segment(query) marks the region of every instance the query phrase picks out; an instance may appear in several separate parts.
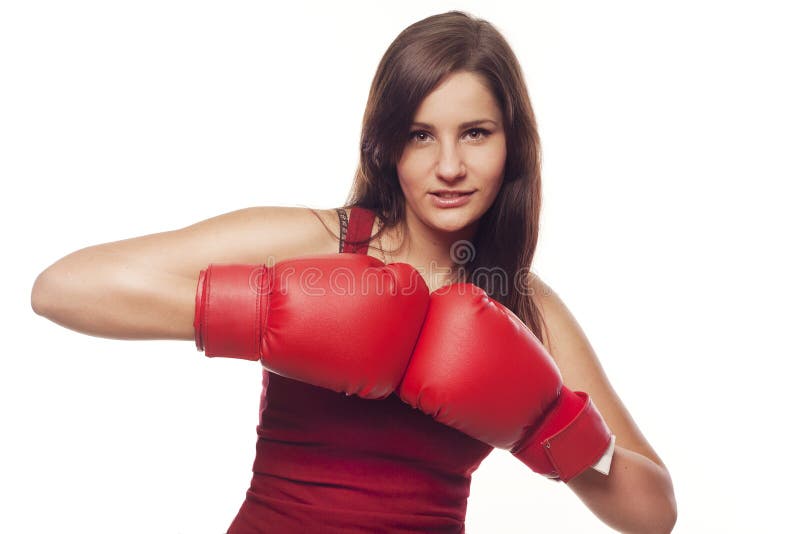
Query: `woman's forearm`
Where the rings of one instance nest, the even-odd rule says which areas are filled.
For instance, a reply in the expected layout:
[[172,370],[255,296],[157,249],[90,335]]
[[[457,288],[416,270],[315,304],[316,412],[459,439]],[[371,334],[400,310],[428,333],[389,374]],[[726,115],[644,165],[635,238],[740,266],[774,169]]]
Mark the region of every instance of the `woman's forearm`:
[[573,490],[591,511],[608,526],[622,533],[639,533],[658,534],[671,532],[677,518],[677,507],[670,475],[667,470],[647,457],[628,449],[615,445],[611,468],[607,476],[591,468],[568,482],[568,487]]
[[62,326],[88,335],[118,339],[194,339],[193,320],[194,302],[197,279],[180,276],[148,267],[147,263],[97,247],[90,247],[70,254],[47,269],[38,276],[32,289],[31,303],[35,312]]

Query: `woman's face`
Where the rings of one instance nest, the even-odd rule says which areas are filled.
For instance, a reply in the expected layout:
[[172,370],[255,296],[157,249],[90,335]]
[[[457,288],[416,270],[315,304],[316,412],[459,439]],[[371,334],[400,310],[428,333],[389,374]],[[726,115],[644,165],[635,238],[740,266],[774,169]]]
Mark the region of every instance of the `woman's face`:
[[[423,224],[438,231],[455,232],[475,225],[492,204],[502,184],[506,157],[506,140],[501,110],[491,93],[474,73],[459,72],[450,75],[422,101],[414,116],[403,153],[397,165],[398,178],[406,200],[406,217],[414,217]],[[434,194],[441,190],[472,192],[461,199],[448,199]]]

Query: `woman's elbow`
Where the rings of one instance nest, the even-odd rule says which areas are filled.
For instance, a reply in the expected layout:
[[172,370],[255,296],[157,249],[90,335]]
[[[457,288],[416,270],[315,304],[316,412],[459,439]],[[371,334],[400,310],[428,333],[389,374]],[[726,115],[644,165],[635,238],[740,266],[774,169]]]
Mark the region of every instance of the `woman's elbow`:
[[665,492],[664,498],[657,510],[653,510],[653,519],[652,528],[648,531],[654,534],[667,534],[672,532],[677,522],[678,515],[677,504],[671,482],[667,472],[667,477],[669,480],[669,490]]
[[[50,318],[59,304],[63,302],[68,287],[65,282],[75,279],[75,260],[78,256],[77,251],[62,258],[46,267],[35,279],[31,289],[31,307],[36,314]],[[88,265],[76,264],[85,270]]]
[[676,525],[678,517],[678,513],[677,504],[673,493],[672,495],[671,493],[667,507],[666,519],[664,523],[664,528],[661,532],[667,533],[671,533]]
[[653,514],[653,518],[654,520],[651,526],[646,532],[649,534],[667,534],[672,533],[677,521],[677,508],[673,502],[671,505],[666,505],[664,510],[657,514]]
[[55,291],[46,269],[37,276],[32,286],[30,300],[32,310],[38,315],[46,317],[53,301]]

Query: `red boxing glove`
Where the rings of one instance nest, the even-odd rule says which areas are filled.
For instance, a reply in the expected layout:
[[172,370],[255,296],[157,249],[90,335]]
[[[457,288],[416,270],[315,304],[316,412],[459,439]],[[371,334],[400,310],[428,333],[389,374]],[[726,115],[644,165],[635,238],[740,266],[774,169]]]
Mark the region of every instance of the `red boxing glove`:
[[612,434],[587,394],[570,390],[564,386],[558,368],[538,339],[516,315],[472,283],[460,283],[442,287],[431,294],[428,313],[409,365],[399,388],[399,395],[407,403],[434,417],[438,421],[495,447],[509,450],[534,471],[549,478],[565,482],[597,463],[610,446]]
[[397,388],[406,367],[424,319],[429,301],[429,291],[420,274],[408,264],[386,264],[366,254],[339,253],[304,257],[278,262],[274,266],[241,264],[211,265],[200,273],[197,289],[194,324],[197,349],[209,356],[223,356],[262,361],[263,366],[277,374],[314,385],[367,398],[385,398]]

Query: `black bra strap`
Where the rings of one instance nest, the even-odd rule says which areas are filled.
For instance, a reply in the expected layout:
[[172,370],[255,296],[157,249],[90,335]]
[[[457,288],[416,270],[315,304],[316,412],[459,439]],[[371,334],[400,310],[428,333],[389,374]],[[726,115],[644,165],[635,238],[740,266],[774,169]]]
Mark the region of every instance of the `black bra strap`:
[[339,253],[342,253],[344,248],[344,241],[347,234],[348,224],[347,212],[342,208],[336,208],[339,218],[340,228],[339,249]]

